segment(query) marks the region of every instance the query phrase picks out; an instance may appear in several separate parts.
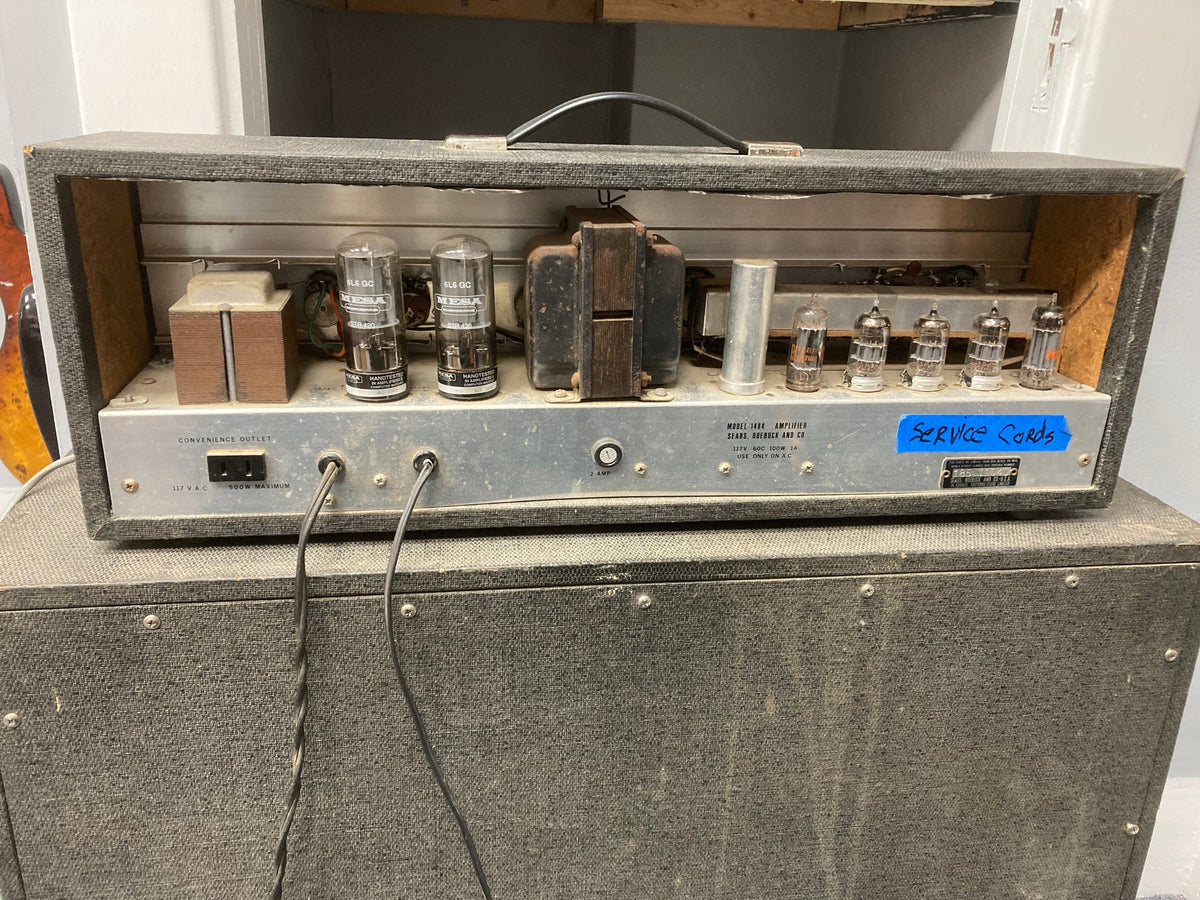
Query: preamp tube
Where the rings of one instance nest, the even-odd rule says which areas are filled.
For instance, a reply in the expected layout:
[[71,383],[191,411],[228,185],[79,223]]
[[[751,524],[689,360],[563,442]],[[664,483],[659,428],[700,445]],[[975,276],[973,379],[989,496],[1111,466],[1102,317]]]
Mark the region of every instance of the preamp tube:
[[950,321],[938,313],[935,302],[928,313],[917,318],[914,323],[908,363],[901,375],[901,383],[915,391],[936,391],[944,386],[944,367],[950,335]]
[[976,317],[973,324],[973,333],[967,349],[966,361],[960,375],[960,383],[973,390],[988,391],[997,390],[1002,387],[1001,372],[1011,322],[993,306],[991,310]]
[[798,308],[794,316],[788,364],[786,370],[786,387],[797,392],[815,392],[820,388],[824,349],[827,334],[828,312],[818,304],[815,297],[810,303]]
[[404,326],[397,304],[397,291],[401,276],[398,246],[390,238],[374,232],[360,232],[347,237],[336,250],[339,285],[339,304],[342,311],[346,352],[345,384],[347,392],[352,398],[370,401],[385,401],[399,399],[407,393],[407,354]]
[[1039,390],[1050,390],[1060,361],[1062,332],[1065,326],[1065,316],[1057,301],[1057,295],[1053,295],[1049,305],[1036,307],[1033,313],[1029,338],[1019,377],[1019,383],[1024,387]]
[[855,323],[855,333],[849,353],[849,358],[843,377],[843,384],[853,391],[872,392],[881,390],[883,386],[883,371],[886,359],[891,327],[890,319],[881,313],[875,304],[870,311],[859,316]]
[[498,379],[494,306],[493,260],[490,248],[482,239],[467,235],[456,235],[438,242],[431,250],[432,272],[438,360],[437,371],[439,393],[454,399],[483,399],[498,393]]

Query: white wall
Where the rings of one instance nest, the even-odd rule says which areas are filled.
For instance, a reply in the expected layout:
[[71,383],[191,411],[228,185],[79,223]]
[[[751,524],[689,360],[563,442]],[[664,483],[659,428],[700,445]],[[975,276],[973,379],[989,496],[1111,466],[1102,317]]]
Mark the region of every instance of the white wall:
[[[676,102],[739,137],[798,141],[809,146],[831,145],[843,34],[800,30],[646,25],[610,26],[358,13],[308,7],[291,0],[263,0],[274,133],[440,139],[451,133],[504,133],[536,114],[574,96],[600,90],[638,90]],[[577,112],[539,133],[535,139],[589,142],[704,144],[711,140],[661,114],[643,109],[603,107]],[[439,47],[455,47],[455,66],[434,65]]]
[[[452,133],[501,134],[560,102],[580,94],[615,88],[618,28],[610,26],[360,13],[331,13],[327,18],[333,63],[331,85],[335,135],[343,136],[411,137],[441,139]],[[573,113],[563,125],[551,126],[532,139],[554,140],[556,135],[584,141],[606,141],[610,135],[611,110],[595,109]],[[362,66],[356,60],[362,57],[390,61],[378,66]]]
[[855,32],[846,36],[832,146],[860,149],[940,149],[983,150],[991,146],[1015,21],[1014,17],[1004,16]]
[[[1015,17],[1005,17],[856,32],[643,24],[619,27],[357,13],[305,6],[293,0],[263,0],[274,133],[320,135],[440,138],[451,132],[503,133],[526,118],[574,95],[604,89],[638,90],[676,102],[739,137],[795,141],[810,147],[985,149],[991,144]],[[712,142],[657,112],[636,108],[630,113],[583,112],[545,134],[545,139],[694,145]],[[455,66],[435,66],[436,47],[456,47]]]
[[[1110,159],[1182,166],[1192,143],[1193,125],[1200,107],[1200,54],[1193,52],[1200,38],[1200,4],[1192,0],[1025,0],[1020,5],[997,129],[997,149],[1044,149]],[[1050,35],[1056,8],[1065,6],[1057,39]],[[1051,78],[1046,76],[1050,42],[1056,46]]]
[[[71,44],[83,133],[118,130],[211,133],[267,133],[264,96],[243,96],[243,73],[253,73],[263,52],[241,42],[261,39],[261,14],[257,3],[240,0],[177,0],[166,5],[161,0],[67,0]],[[250,79],[249,89],[265,94],[265,84]]]
[[[441,139],[452,133],[502,134],[557,103],[580,94],[624,87],[618,61],[624,58],[630,27],[348,12],[302,6],[291,0],[263,0],[273,133],[360,137]],[[620,129],[620,116],[608,107],[580,111],[538,133],[532,140],[610,141]]]
[[300,5],[290,0],[262,0],[269,105],[271,112],[271,133],[282,135],[333,135],[332,76],[328,29],[325,25],[328,11],[315,6]]
[[[838,32],[762,28],[662,25],[635,25],[632,90],[657,96],[677,104],[741,139],[792,141],[808,147],[832,147],[842,49],[847,36]],[[632,115],[631,142],[639,144],[709,145],[713,142],[690,127],[656,111],[636,107]]]

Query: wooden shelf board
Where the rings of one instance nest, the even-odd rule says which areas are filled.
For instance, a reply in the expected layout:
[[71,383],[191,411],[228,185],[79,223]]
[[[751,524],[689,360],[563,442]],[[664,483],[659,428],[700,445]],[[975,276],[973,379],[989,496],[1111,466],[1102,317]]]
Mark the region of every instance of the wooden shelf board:
[[392,12],[422,15],[440,15],[485,18],[497,18],[580,23],[591,23],[597,20],[597,0],[344,0],[349,11]]
[[339,10],[582,23],[658,23],[769,27],[826,30],[927,21],[934,19],[972,15],[1000,5],[993,0],[942,0],[937,5],[896,3],[887,0],[745,0],[297,0],[306,5]]
[[995,4],[990,0],[970,0],[970,2],[945,1],[936,5],[883,2],[876,0],[858,0],[858,2],[841,2],[840,28],[849,28],[889,24],[909,24],[937,19],[965,17],[980,14],[987,15],[994,11]]
[[642,22],[773,27],[831,30],[839,26],[839,3],[826,0],[598,0],[598,21],[613,23]]

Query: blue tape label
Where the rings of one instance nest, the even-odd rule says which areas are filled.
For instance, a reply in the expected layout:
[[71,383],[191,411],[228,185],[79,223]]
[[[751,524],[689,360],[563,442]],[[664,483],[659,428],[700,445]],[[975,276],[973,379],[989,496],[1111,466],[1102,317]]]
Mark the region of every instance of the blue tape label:
[[904,415],[899,420],[896,448],[898,453],[925,452],[1061,452],[1067,449],[1072,436],[1065,415]]

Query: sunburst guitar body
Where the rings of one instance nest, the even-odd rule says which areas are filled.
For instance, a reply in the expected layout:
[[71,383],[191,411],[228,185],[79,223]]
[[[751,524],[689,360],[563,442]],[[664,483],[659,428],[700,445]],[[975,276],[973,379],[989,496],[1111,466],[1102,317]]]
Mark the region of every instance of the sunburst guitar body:
[[43,440],[27,388],[19,346],[19,311],[22,294],[32,281],[26,238],[14,223],[4,185],[0,181],[0,298],[3,308],[3,324],[0,330],[0,462],[23,483],[52,460]]

